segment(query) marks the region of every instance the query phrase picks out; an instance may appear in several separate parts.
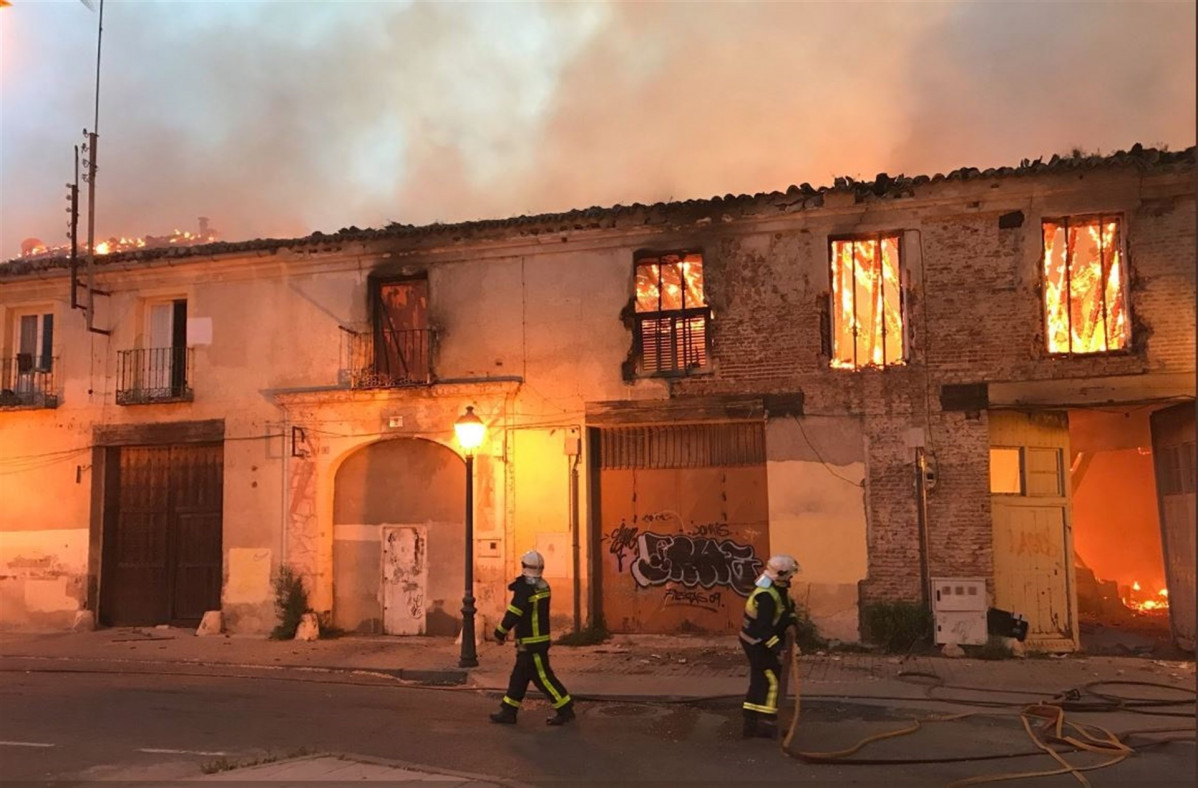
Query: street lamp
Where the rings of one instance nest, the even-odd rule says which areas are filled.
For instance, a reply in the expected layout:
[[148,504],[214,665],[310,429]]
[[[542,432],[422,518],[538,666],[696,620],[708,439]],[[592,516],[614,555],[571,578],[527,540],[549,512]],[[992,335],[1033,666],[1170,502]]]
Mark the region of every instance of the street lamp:
[[467,406],[466,411],[454,424],[456,437],[465,455],[466,480],[465,517],[465,576],[462,615],[463,615],[459,667],[476,667],[478,663],[475,645],[475,599],[473,593],[473,453],[482,445],[486,428],[481,419],[473,413],[473,406]]

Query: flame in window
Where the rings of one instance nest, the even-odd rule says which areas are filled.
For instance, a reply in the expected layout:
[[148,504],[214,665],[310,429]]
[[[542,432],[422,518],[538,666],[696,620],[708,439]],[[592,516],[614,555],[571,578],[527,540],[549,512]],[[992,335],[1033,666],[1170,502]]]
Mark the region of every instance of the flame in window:
[[902,316],[899,235],[887,235],[864,239],[832,241],[832,367],[853,369],[867,366],[886,366],[904,363],[905,351]]
[[1111,217],[1100,217],[1092,219],[1048,221],[1043,224],[1044,252],[1044,298],[1047,348],[1052,353],[1096,353],[1126,348],[1130,339],[1119,219]]

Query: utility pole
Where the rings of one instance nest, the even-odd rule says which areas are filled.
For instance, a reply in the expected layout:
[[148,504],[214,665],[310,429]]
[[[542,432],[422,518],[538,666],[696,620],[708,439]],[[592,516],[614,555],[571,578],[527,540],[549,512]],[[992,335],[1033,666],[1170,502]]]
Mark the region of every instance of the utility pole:
[[78,246],[77,241],[79,212],[78,208],[79,188],[79,146],[76,144],[74,152],[74,181],[67,184],[68,194],[68,206],[67,211],[70,217],[68,224],[70,245],[71,295],[71,310],[79,308],[77,296],[78,284]]
[[88,184],[88,221],[86,293],[86,324],[89,331],[108,335],[109,331],[94,328],[95,283],[95,203],[97,159],[101,51],[104,2],[100,0],[97,40],[96,76],[94,118],[91,133],[84,129],[87,173],[84,177]]

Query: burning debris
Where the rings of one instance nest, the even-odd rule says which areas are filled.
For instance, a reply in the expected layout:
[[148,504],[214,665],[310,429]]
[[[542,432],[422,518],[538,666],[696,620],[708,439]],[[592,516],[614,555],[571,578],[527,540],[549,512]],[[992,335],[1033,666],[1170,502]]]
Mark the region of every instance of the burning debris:
[[1122,598],[1123,604],[1130,610],[1142,613],[1165,610],[1169,608],[1168,592],[1167,588],[1160,588],[1155,595],[1143,591],[1141,585],[1137,580],[1130,587],[1125,586],[1121,589],[1123,593]]
[[[168,235],[129,238],[122,236],[96,242],[95,251],[96,255],[104,255],[135,250],[161,248],[172,246],[192,246],[213,243],[219,240],[217,231],[210,227],[208,217],[200,217],[198,232],[183,231],[176,229]],[[70,244],[47,246],[38,239],[30,238],[22,242],[19,259],[23,260],[70,256]],[[79,255],[86,254],[87,246],[85,242],[79,245]]]

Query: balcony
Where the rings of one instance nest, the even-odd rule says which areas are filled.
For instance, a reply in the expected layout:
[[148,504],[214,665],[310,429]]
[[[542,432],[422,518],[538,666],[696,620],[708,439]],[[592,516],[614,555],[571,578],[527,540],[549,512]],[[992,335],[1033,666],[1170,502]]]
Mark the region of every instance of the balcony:
[[192,386],[194,352],[191,348],[174,347],[126,350],[118,353],[118,374],[116,400],[118,405],[133,405],[169,402],[191,401],[194,397]]
[[20,353],[16,357],[0,359],[0,409],[23,409],[58,408],[59,398],[55,373],[59,364],[59,359],[24,353]]
[[433,381],[431,366],[432,346],[434,335],[431,329],[382,330],[373,332],[367,329],[358,332],[348,331],[344,335],[341,376],[342,383],[356,389],[398,388],[430,385]]

